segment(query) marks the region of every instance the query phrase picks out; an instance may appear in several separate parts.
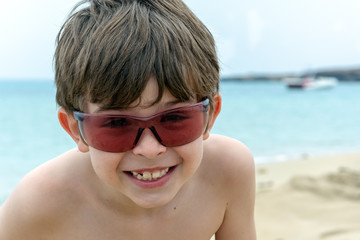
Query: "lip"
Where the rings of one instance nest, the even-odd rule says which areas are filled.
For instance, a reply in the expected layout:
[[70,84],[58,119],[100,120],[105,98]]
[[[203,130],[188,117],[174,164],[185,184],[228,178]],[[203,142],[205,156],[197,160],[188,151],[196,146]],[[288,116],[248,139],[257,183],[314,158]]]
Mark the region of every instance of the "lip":
[[[140,169],[128,171],[125,172],[135,172],[139,173],[150,172],[160,171],[168,168],[171,168],[171,166],[169,167],[165,167],[149,168]],[[174,167],[173,165],[172,167]]]
[[[147,189],[158,188],[164,186],[170,179],[177,166],[171,166],[173,167],[169,167],[169,171],[162,177],[158,179],[149,181],[140,180],[133,176],[130,171],[125,172],[126,176],[134,183],[141,188]],[[144,169],[133,171],[135,172],[142,173],[147,171],[152,172],[156,171],[157,170],[162,170],[167,168],[153,168],[151,169]]]

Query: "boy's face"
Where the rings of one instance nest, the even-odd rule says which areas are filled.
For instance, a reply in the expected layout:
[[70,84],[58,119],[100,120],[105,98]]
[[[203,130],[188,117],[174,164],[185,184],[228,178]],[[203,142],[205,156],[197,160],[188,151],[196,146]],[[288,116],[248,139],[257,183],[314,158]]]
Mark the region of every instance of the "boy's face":
[[[203,140],[209,135],[203,134],[193,141],[187,144],[175,147],[167,147],[159,143],[157,139],[147,127],[142,133],[140,138],[134,148],[125,152],[113,153],[99,150],[90,146],[89,150],[93,167],[98,179],[103,183],[102,190],[111,195],[115,200],[122,196],[126,196],[125,200],[129,199],[138,206],[145,208],[154,208],[166,205],[174,198],[186,181],[194,175],[201,162],[203,154]],[[151,106],[149,105],[157,98],[158,88],[157,83],[155,79],[150,79],[144,91],[141,96],[139,105],[125,110],[108,110],[99,112],[99,105],[88,103],[88,113],[115,114],[121,114],[142,117],[150,116],[163,111],[177,107],[188,106],[197,102],[177,102],[175,97],[166,90],[160,102]],[[84,150],[84,146],[78,148]],[[79,142],[80,145],[84,143]]]

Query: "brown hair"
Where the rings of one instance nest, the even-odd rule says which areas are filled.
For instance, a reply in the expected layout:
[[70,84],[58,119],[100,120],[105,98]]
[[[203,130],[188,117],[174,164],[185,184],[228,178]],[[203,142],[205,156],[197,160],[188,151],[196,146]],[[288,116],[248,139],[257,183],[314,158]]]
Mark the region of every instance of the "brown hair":
[[158,97],[154,103],[160,101],[165,88],[169,90],[171,94],[181,101],[186,101],[194,98],[198,100],[208,97],[212,105],[214,93],[218,92],[219,84],[219,68],[213,36],[204,25],[181,0],[84,0],[77,4],[58,34],[56,51],[54,56],[56,73],[55,78],[57,89],[56,97],[57,103],[68,111],[75,109],[85,111],[84,102],[88,101],[101,104],[102,108],[107,109],[123,108],[138,100],[150,77],[155,77],[159,87]]

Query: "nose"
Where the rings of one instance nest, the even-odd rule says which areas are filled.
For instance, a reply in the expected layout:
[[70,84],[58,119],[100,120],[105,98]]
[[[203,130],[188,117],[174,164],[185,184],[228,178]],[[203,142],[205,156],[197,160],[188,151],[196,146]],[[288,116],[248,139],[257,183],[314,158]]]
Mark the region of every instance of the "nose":
[[159,142],[153,133],[150,129],[146,128],[147,129],[144,129],[136,145],[133,149],[134,154],[143,156],[149,159],[153,159],[166,151],[166,147]]

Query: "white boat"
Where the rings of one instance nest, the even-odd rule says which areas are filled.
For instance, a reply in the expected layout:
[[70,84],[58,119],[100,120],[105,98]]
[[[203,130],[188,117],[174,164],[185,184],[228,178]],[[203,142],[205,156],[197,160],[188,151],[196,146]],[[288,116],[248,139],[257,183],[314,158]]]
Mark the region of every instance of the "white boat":
[[331,88],[336,86],[338,82],[337,78],[331,77],[313,77],[305,76],[307,77],[291,78],[287,78],[283,81],[287,84],[288,88],[303,89],[316,89]]

